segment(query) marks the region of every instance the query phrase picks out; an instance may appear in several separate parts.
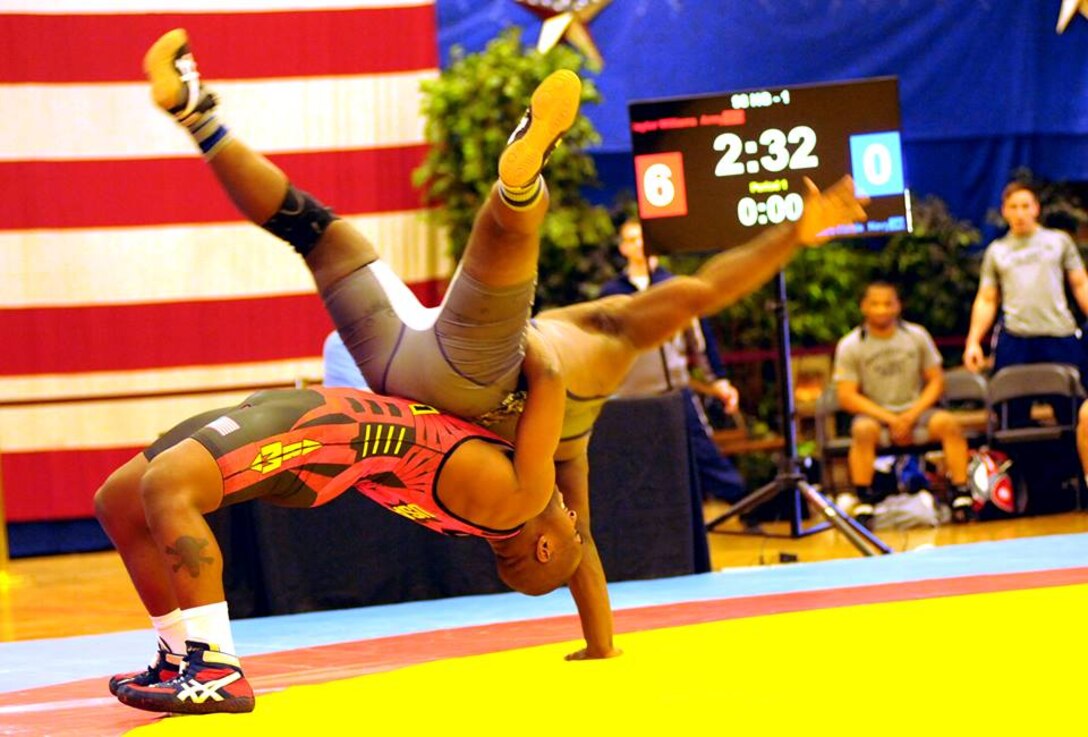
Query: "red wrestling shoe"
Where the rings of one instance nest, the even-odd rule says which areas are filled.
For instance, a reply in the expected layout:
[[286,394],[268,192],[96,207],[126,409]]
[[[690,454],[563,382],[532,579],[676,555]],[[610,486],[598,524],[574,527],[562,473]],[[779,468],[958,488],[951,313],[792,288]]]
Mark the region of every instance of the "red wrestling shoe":
[[130,683],[146,686],[175,678],[180,672],[183,656],[160,648],[155,662],[143,671],[115,675],[109,679],[109,690],[111,694],[116,695],[120,686]]
[[207,643],[187,641],[187,652],[182,670],[175,678],[155,684],[142,685],[131,682],[118,687],[117,697],[123,704],[147,711],[186,714],[221,713],[241,713],[253,711],[255,703],[253,692],[243,673],[237,657],[220,651]]

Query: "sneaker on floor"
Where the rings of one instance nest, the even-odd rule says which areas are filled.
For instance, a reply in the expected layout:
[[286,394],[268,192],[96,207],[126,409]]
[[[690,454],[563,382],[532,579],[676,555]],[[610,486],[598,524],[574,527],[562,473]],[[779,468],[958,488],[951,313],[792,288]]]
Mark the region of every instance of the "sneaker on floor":
[[970,494],[962,494],[954,497],[951,503],[952,517],[954,523],[960,524],[972,521],[978,517],[974,505],[974,500]]
[[571,70],[558,70],[547,77],[533,93],[529,108],[511,136],[499,162],[499,177],[504,186],[516,188],[531,185],[540,173],[550,155],[563,135],[576,120],[581,98],[581,79]]
[[116,695],[120,686],[130,683],[146,686],[175,678],[180,671],[183,656],[160,648],[155,662],[143,671],[115,675],[109,679],[109,690],[111,694]]
[[142,685],[131,682],[118,687],[117,697],[123,704],[148,711],[189,714],[214,713],[239,713],[253,711],[255,703],[253,692],[241,669],[238,658],[202,642],[186,641],[187,651],[182,671],[175,678],[155,684]]
[[189,48],[186,30],[180,28],[171,30],[159,38],[147,52],[144,59],[144,70],[152,86],[152,96],[156,104],[184,124],[189,116],[202,113],[214,107],[216,103],[214,95],[202,86],[196,62]]
[[869,530],[874,530],[874,520],[875,506],[869,503],[861,502],[853,506],[851,512],[851,516],[859,523]]

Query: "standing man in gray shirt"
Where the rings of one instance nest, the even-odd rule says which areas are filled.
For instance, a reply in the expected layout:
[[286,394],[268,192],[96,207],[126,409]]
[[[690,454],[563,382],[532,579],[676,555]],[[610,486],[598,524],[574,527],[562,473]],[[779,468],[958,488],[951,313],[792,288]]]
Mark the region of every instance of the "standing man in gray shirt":
[[990,244],[984,255],[978,292],[972,308],[970,327],[965,348],[964,363],[971,370],[980,371],[984,364],[981,341],[994,323],[999,305],[1003,313],[1003,322],[994,353],[994,370],[1023,363],[1058,362],[1082,366],[1082,350],[1076,336],[1077,326],[1065,296],[1064,284],[1067,277],[1079,307],[1088,315],[1088,279],[1082,259],[1070,237],[1063,232],[1042,227],[1038,222],[1040,207],[1035,194],[1026,183],[1014,182],[1005,187],[1002,197],[1002,214],[1009,226],[1009,233]]
[[[1088,278],[1083,261],[1072,239],[1064,232],[1043,227],[1038,222],[1040,207],[1036,194],[1026,183],[1014,181],[1006,186],[1002,195],[1002,214],[1009,226],[1008,234],[990,244],[984,255],[978,293],[974,302],[964,355],[964,366],[973,371],[981,371],[985,364],[981,341],[994,324],[999,304],[1003,314],[1003,324],[998,330],[993,359],[994,373],[1007,366],[1047,362],[1070,364],[1081,370],[1082,384],[1086,379],[1084,354],[1073,315],[1066,299],[1064,286],[1067,278],[1074,298],[1082,311],[1088,315]],[[1088,479],[1088,405],[1082,405],[1077,421],[1077,447],[1083,471]],[[1028,425],[1030,405],[1025,402],[1009,406],[1011,426]],[[1060,423],[1069,424],[1073,419],[1061,416],[1065,407],[1054,407]]]
[[872,487],[877,445],[924,443],[933,438],[941,441],[952,492],[953,519],[959,523],[973,518],[973,501],[966,487],[968,452],[962,429],[950,412],[935,407],[945,389],[941,357],[929,332],[922,325],[900,320],[901,305],[896,287],[890,283],[877,281],[867,285],[860,302],[864,322],[841,339],[836,347],[833,375],[840,407],[854,415],[848,459],[849,473],[859,502],[851,512],[856,519],[867,526],[872,523],[876,500]]

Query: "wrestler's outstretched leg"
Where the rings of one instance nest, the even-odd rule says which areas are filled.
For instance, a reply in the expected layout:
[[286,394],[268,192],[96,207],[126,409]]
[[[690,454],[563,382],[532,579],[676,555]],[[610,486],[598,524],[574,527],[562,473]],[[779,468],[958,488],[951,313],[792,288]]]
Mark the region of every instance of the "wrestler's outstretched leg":
[[[161,36],[145,56],[144,67],[151,83],[153,100],[190,131],[215,175],[236,206],[249,220],[290,241],[306,258],[320,289],[378,257],[373,248],[358,232],[325,232],[345,229],[308,194],[294,189],[282,169],[235,138],[217,115],[217,97],[203,86],[184,29],[174,29]],[[575,73],[562,69],[549,76],[533,93],[530,107],[499,161],[499,180],[480,212],[464,256],[464,269],[485,284],[500,287],[522,282],[535,277],[538,252],[538,229],[547,210],[547,192],[540,173],[550,154],[577,116],[582,84]]]
[[203,86],[184,29],[174,29],[160,37],[144,57],[144,68],[152,87],[152,96],[156,104],[171,115],[190,132],[220,184],[239,210],[247,219],[289,242],[303,255],[320,289],[377,258],[377,253],[367,239],[353,227],[340,220],[310,195],[293,187],[285,173],[276,165],[235,138],[218,116],[216,96]]
[[146,55],[145,66],[156,102],[189,130],[224,189],[247,218],[291,244],[306,260],[327,308],[356,363],[375,391],[411,396],[465,417],[477,417],[507,404],[515,388],[524,350],[524,335],[533,300],[538,254],[538,228],[547,211],[547,195],[540,172],[561,136],[575,120],[582,88],[577,76],[566,70],[553,73],[534,92],[529,113],[510,141],[499,163],[500,179],[478,215],[464,258],[437,313],[427,313],[361,234],[307,194],[292,187],[281,169],[234,138],[217,117],[215,96],[201,86],[185,31],[177,28],[161,37]]
[[539,229],[548,210],[548,192],[541,173],[551,153],[576,119],[581,99],[581,80],[570,70],[558,70],[547,77],[534,91],[527,110],[500,158],[498,169],[499,179],[477,216],[461,264],[463,270],[486,286],[503,287],[535,280],[539,255]]

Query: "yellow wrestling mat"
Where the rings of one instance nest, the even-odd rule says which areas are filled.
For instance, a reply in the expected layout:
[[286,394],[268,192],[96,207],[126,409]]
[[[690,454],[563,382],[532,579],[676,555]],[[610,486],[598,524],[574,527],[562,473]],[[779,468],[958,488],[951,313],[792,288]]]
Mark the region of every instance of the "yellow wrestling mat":
[[[245,735],[582,735],[684,735],[702,732],[727,735],[890,734],[981,736],[1088,734],[1088,708],[1084,705],[1088,667],[1088,584],[799,612],[648,631],[620,636],[624,656],[612,660],[573,663],[562,660],[579,642],[439,661],[315,686],[301,686],[259,696],[253,714],[168,718],[127,733],[141,737],[202,734]],[[427,634],[420,634],[417,646],[427,649]]]

